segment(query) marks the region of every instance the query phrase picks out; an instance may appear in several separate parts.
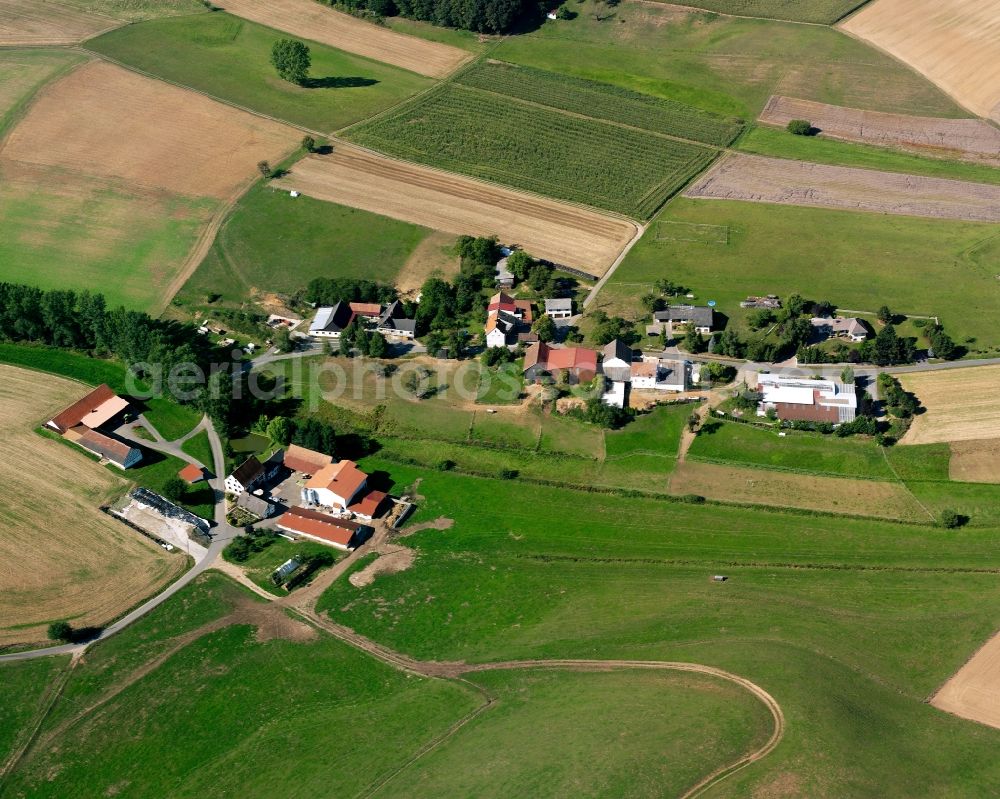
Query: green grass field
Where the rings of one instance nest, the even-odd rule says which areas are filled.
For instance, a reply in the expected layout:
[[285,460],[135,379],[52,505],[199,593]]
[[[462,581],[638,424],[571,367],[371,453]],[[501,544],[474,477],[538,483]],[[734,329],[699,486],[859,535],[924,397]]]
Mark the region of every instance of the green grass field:
[[823,24],[832,24],[866,3],[869,0],[696,0],[685,4],[711,11],[740,16],[769,18]]
[[[247,560],[238,564],[251,580],[266,591],[277,596],[288,596],[289,592],[278,586],[271,580],[271,576],[277,568],[292,558],[298,558],[301,563],[303,558],[322,553],[339,557],[341,553],[324,544],[308,541],[293,542],[279,537],[275,542],[262,551],[251,554]],[[314,572],[313,578],[322,571]]]
[[113,188],[106,182],[75,175],[69,181],[63,173],[48,170],[38,179],[19,175],[12,180],[0,182],[0,217],[5,231],[0,240],[0,280],[33,284],[45,289],[69,288],[102,292],[111,306],[123,305],[131,309],[152,311],[163,304],[165,292],[216,207],[215,201],[163,195],[140,195],[124,187]]
[[221,294],[224,301],[239,303],[254,291],[288,293],[301,292],[314,277],[341,277],[364,278],[393,282],[418,244],[431,234],[427,229],[363,211],[304,197],[292,198],[286,193],[260,185],[250,190],[239,202],[221,229],[208,255],[178,294],[179,301],[196,305],[205,303],[209,294]]
[[893,481],[894,477],[880,449],[868,438],[841,438],[806,432],[787,431],[785,438],[779,438],[776,432],[752,427],[748,425],[715,420],[704,423],[691,448],[689,456],[708,461],[760,466],[819,474],[828,474]]
[[0,705],[0,763],[5,763],[15,750],[26,743],[26,737],[40,720],[50,698],[50,688],[61,672],[68,664],[68,659],[60,657],[42,659],[4,664],[0,669],[0,694],[4,698]]
[[648,217],[661,203],[714,158],[714,150],[599,121],[576,117],[509,99],[501,101],[489,93],[450,84],[422,96],[402,108],[352,130],[348,136],[359,143],[401,157],[561,199],[587,204],[643,218]]
[[485,672],[471,677],[499,700],[496,708],[472,721],[462,732],[400,774],[378,794],[393,797],[480,797],[484,798],[582,796],[678,796],[721,763],[737,760],[743,752],[763,744],[773,723],[763,706],[741,689],[721,681],[694,675],[632,671],[593,673],[530,670],[523,672]]
[[279,79],[269,61],[271,46],[284,34],[220,12],[148,21],[118,29],[89,42],[87,47],[129,65],[233,103],[321,132],[329,132],[368,117],[431,85],[430,80],[410,72],[309,42],[312,64],[310,75],[311,84],[301,87]]
[[[107,465],[108,470],[154,492],[162,494],[164,484],[168,480],[177,476],[179,471],[187,464],[182,459],[145,449],[143,459],[138,465],[123,472],[115,466]],[[210,521],[214,519],[214,491],[207,483],[202,482],[187,487],[185,494],[178,503],[197,515]]]
[[[780,787],[795,796],[989,796],[1000,784],[1000,770],[990,752],[1000,743],[1000,732],[948,716],[925,705],[924,700],[1000,623],[1000,588],[992,576],[974,571],[996,564],[996,554],[986,555],[989,535],[871,522],[822,523],[806,516],[688,506],[526,487],[453,475],[423,473],[419,491],[427,497],[415,521],[444,515],[456,521],[447,532],[425,531],[407,541],[419,551],[418,563],[407,572],[381,577],[362,590],[340,581],[322,599],[332,618],[416,656],[479,661],[526,657],[629,657],[710,663],[750,677],[776,695],[789,722],[786,737],[776,752],[719,789],[716,795],[770,795]],[[403,485],[421,473],[395,468],[393,474]],[[725,584],[712,583],[710,575],[722,572],[731,578]],[[807,561],[813,568],[788,568]]]
[[[824,27],[720,16],[701,12],[686,13],[672,7],[660,7],[647,3],[628,3],[613,7],[593,0],[571,6],[580,15],[574,20],[549,23],[526,35],[506,38],[490,55],[494,58],[615,85],[747,120],[755,119],[773,93],[828,103],[888,112],[961,117],[968,116],[936,87],[895,60],[835,30]],[[794,4],[795,9],[828,7],[832,4],[803,0]]]
[[820,137],[797,136],[780,129],[760,125],[749,130],[737,142],[737,149],[751,153],[813,162],[960,180],[983,183],[1000,183],[1000,169],[984,165],[920,156],[888,148],[841,141]]
[[173,441],[189,433],[201,419],[203,414],[194,408],[180,405],[170,400],[156,397],[145,401],[145,417],[167,441]]
[[214,469],[211,448],[207,432],[203,431],[190,438],[182,444],[182,451],[189,455],[211,470]]
[[599,83],[526,67],[491,60],[477,62],[455,79],[463,85],[481,89],[573,113],[717,146],[727,146],[741,130],[739,121],[704,112],[684,104],[640,93],[611,84]]
[[635,317],[644,315],[637,301],[656,279],[667,277],[692,288],[699,302],[716,299],[719,311],[738,321],[744,314],[738,305],[746,296],[773,293],[785,296],[796,292],[812,300],[829,300],[841,308],[872,312],[887,303],[896,313],[938,316],[957,342],[974,336],[973,352],[993,352],[1000,347],[1000,337],[991,321],[1000,314],[1000,295],[995,291],[996,269],[989,266],[1000,243],[991,225],[724,201],[697,201],[677,197],[657,220],[690,225],[713,225],[726,234],[710,243],[682,240],[684,225],[673,225],[665,234],[655,223],[629,254],[594,305]]
[[[234,792],[243,795],[355,795],[400,767],[422,746],[483,701],[477,693],[459,685],[405,675],[323,634],[307,641],[279,637],[259,642],[246,621],[205,633],[179,646],[170,639],[194,632],[238,605],[250,623],[263,604],[218,574],[202,576],[196,584],[111,641],[90,651],[67,685],[65,699],[43,731],[57,746],[39,748],[0,789],[4,796],[64,797],[151,796],[193,797]],[[144,676],[135,671],[149,662],[152,671]]]

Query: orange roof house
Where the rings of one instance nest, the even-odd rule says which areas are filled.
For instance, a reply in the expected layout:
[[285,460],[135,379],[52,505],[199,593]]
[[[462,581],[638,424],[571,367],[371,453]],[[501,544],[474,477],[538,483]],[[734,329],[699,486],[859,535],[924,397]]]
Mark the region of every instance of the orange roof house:
[[367,538],[371,532],[371,528],[353,521],[342,519],[309,509],[294,506],[276,520],[276,526],[280,529],[344,550],[352,549]]
[[315,473],[302,490],[302,497],[305,502],[323,506],[346,508],[362,490],[366,486],[368,475],[359,469],[353,461],[343,460],[336,463],[325,466]]
[[128,401],[118,396],[106,384],[102,384],[72,405],[47,422],[46,426],[62,434],[78,425],[83,425],[88,428],[95,429],[105,424],[128,407]]
[[178,474],[179,477],[189,484],[192,484],[198,482],[204,478],[204,473],[202,468],[193,464],[188,464],[180,470]]
[[355,503],[348,506],[348,510],[357,516],[367,520],[371,520],[381,515],[387,500],[387,496],[384,492],[372,490],[360,497]]
[[563,371],[567,372],[570,384],[592,381],[597,373],[597,351],[588,348],[568,347],[556,348],[542,342],[538,342],[530,347],[525,353],[524,366],[525,379],[533,382],[544,375]]

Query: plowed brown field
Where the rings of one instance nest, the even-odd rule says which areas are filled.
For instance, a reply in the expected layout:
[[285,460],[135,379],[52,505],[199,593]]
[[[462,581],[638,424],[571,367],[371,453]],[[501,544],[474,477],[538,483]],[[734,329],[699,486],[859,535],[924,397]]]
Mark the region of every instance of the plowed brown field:
[[0,480],[4,492],[0,557],[0,646],[45,640],[47,623],[57,619],[70,619],[75,626],[105,624],[155,591],[184,570],[184,558],[167,554],[151,542],[98,510],[100,502],[126,485],[105,468],[53,440],[40,437],[32,428],[88,391],[87,387],[65,379],[0,365],[0,428],[7,456],[0,460]]
[[29,45],[59,45],[74,44],[121,25],[119,21],[97,14],[91,14],[45,0],[0,0],[0,46]]
[[949,462],[950,480],[962,482],[978,482],[1000,484],[1000,438],[983,440],[959,441],[951,443],[951,457]]
[[274,183],[282,188],[297,190],[310,197],[343,204],[450,233],[476,235],[497,235],[503,242],[519,245],[532,255],[602,275],[637,232],[636,224],[588,209],[534,196],[460,176],[395,160],[338,142],[331,155],[311,156],[295,165],[289,175]]
[[946,370],[901,375],[899,379],[905,389],[914,393],[926,410],[923,414],[916,416],[910,429],[900,442],[906,444],[920,444],[991,439],[1000,439],[1000,395],[997,390],[1000,385],[1000,366],[983,366],[974,368]]
[[920,72],[973,112],[1000,121],[1000,0],[876,0],[842,23],[844,30],[890,53]]
[[855,168],[823,165],[783,159],[729,153],[685,192],[685,196],[694,198],[737,200],[958,220],[1000,222],[1000,187],[954,180],[916,176]]
[[61,168],[89,175],[122,179],[135,186],[197,197],[227,198],[254,175],[259,160],[277,161],[294,148],[300,137],[296,130],[230,107],[187,90],[147,78],[110,64],[95,61],[83,66],[44,89],[0,149],[0,159]]
[[793,119],[809,120],[822,136],[855,142],[901,148],[927,155],[952,158],[1000,165],[1000,130],[981,119],[948,119],[884,113],[827,104],[775,95],[771,97],[759,118],[764,123],[784,127]]
[[431,77],[444,77],[471,58],[471,53],[451,46],[401,34],[337,11],[312,0],[227,0],[222,4],[226,12],[282,31]]

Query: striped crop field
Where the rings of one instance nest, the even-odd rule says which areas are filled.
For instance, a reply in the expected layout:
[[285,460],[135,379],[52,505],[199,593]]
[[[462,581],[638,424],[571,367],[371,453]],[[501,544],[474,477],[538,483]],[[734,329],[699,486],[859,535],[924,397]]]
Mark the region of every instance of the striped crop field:
[[559,199],[595,206],[642,219],[650,217],[665,201],[712,161],[718,150],[590,118],[582,118],[509,98],[502,101],[488,92],[449,83],[388,114],[353,129],[346,137],[360,144],[403,158]]
[[633,91],[626,88],[498,61],[481,61],[456,78],[459,83],[573,113],[717,146],[728,146],[743,129],[740,120],[706,112],[685,104]]

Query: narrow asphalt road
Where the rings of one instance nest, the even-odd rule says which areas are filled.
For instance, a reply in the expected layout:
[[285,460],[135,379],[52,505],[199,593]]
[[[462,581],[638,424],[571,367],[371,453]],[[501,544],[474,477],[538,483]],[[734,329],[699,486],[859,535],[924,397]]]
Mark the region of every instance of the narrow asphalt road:
[[119,434],[142,446],[183,459],[187,462],[204,466],[181,450],[180,445],[183,441],[203,430],[207,431],[214,461],[210,470],[214,476],[208,481],[215,493],[215,526],[212,531],[212,541],[205,555],[167,588],[103,629],[99,635],[89,641],[75,644],[66,644],[0,655],[0,662],[21,661],[56,655],[79,654],[92,644],[110,637],[144,616],[169,599],[203,572],[212,567],[228,542],[242,533],[226,521],[226,508],[224,490],[225,459],[222,443],[210,419],[206,415],[196,428],[183,437],[172,442],[166,442],[149,422],[141,417],[137,423],[142,425],[156,437],[156,442],[135,437],[129,426],[119,429]]

